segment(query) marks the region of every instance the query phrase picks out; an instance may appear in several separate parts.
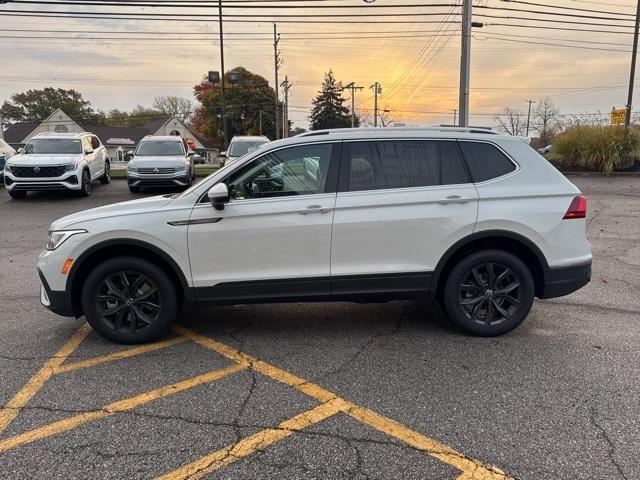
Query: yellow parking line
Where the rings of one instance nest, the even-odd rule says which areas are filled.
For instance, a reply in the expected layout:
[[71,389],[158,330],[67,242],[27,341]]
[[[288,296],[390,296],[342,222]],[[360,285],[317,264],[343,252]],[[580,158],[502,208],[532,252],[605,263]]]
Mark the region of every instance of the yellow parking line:
[[377,413],[349,402],[347,408],[343,409],[344,413],[381,432],[400,440],[416,449],[420,450],[456,468],[462,472],[457,480],[505,480],[511,478],[495,467],[484,464],[476,460],[469,458],[449,447],[437,441],[427,437]]
[[54,373],[59,374],[86,368],[91,367],[105,363],[132,357],[145,353],[158,350],[179,344],[188,340],[184,337],[176,337],[171,339],[155,343],[132,348],[125,350],[102,356],[62,365],[56,368]]
[[383,433],[398,439],[456,468],[462,472],[458,480],[505,480],[511,478],[497,468],[467,457],[451,448],[437,441],[412,430],[394,421],[365,408],[341,398],[334,393],[283,370],[230,347],[205,336],[198,334],[183,327],[175,327],[175,331],[201,345],[211,349],[235,361],[248,363],[251,368],[269,377],[286,384],[322,402],[327,402],[333,399],[343,405],[343,412]]
[[236,362],[248,363],[252,369],[278,381],[286,384],[316,399],[321,402],[326,402],[335,398],[335,394],[300,377],[296,376],[276,367],[242,352],[240,352],[226,345],[192,331],[180,326],[175,326],[174,330],[192,341],[217,352]]
[[72,336],[58,351],[55,355],[48,359],[45,363],[30,379],[19,392],[14,395],[0,412],[0,433],[4,431],[31,399],[43,386],[48,379],[53,375],[55,371],[66,359],[70,354],[74,352],[90,331],[88,324],[83,324]]
[[198,479],[219,469],[233,463],[292,435],[293,434],[336,414],[346,407],[343,401],[338,399],[333,399],[281,423],[275,428],[268,428],[243,439],[237,443],[221,449],[194,462],[159,477],[158,480],[169,480]]
[[100,409],[73,416],[0,441],[0,453],[16,447],[46,438],[75,428],[83,424],[134,408],[158,399],[184,391],[199,385],[215,381],[242,370],[249,366],[245,364],[237,364],[218,370],[206,373],[186,380],[169,385],[123,400],[112,403]]

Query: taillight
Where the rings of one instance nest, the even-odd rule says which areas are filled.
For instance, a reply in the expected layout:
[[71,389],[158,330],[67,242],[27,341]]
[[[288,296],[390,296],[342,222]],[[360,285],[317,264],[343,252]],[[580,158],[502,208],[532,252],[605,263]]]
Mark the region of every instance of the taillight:
[[583,195],[579,195],[574,198],[571,203],[566,213],[563,218],[568,219],[585,218],[587,209],[587,198]]

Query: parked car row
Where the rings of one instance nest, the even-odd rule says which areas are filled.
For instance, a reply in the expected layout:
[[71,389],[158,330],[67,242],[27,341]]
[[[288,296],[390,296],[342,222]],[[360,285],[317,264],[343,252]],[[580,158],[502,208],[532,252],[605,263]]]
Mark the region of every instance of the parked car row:
[[[0,142],[0,162],[7,191],[13,199],[25,198],[28,191],[65,190],[77,192],[83,196],[90,196],[93,182],[110,183],[111,177],[110,161],[106,149],[97,136],[89,132],[76,133],[42,133],[35,136],[17,153],[4,142]],[[145,186],[172,186],[190,188],[196,176],[195,164],[204,162],[204,158],[189,149],[180,136],[147,136],[140,141],[136,149],[131,153],[127,168],[127,179],[130,192],[136,193]],[[233,159],[252,151],[270,140],[265,137],[235,137],[231,143],[229,151],[236,155]]]

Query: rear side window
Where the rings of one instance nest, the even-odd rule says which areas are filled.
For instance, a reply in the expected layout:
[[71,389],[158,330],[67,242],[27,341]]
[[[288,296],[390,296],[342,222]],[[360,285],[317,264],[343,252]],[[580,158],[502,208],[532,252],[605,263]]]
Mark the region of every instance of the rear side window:
[[469,180],[455,143],[451,141],[420,141],[408,140],[400,141],[355,142],[346,143],[346,155],[349,161],[349,191],[356,191],[444,185],[469,183]]
[[91,140],[92,146],[94,150],[98,149],[101,145],[99,140],[97,137],[93,136],[92,135]]
[[474,182],[481,182],[502,176],[515,170],[515,166],[498,148],[491,144],[487,143],[463,141],[459,144],[470,171],[473,178]]

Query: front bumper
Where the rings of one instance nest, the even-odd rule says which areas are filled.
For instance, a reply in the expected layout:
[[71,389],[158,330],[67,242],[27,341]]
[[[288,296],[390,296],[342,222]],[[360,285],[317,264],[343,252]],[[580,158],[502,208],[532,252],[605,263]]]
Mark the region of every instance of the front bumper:
[[543,299],[554,298],[564,296],[576,291],[591,281],[592,263],[590,260],[589,262],[575,266],[550,268],[545,273],[545,282],[542,293],[539,297]]
[[128,185],[133,187],[142,186],[184,186],[188,185],[189,177],[189,171],[184,171],[171,174],[142,174],[130,172],[127,175]]
[[41,270],[38,268],[38,273],[41,283],[41,287],[40,298],[42,305],[58,315],[70,317],[75,317],[70,296],[64,291],[55,291],[51,289]]
[[14,190],[19,191],[33,191],[56,190],[80,190],[81,188],[78,175],[75,171],[66,173],[63,176],[51,178],[33,177],[23,178],[14,176],[11,172],[4,171],[4,181],[6,189],[10,191]]

